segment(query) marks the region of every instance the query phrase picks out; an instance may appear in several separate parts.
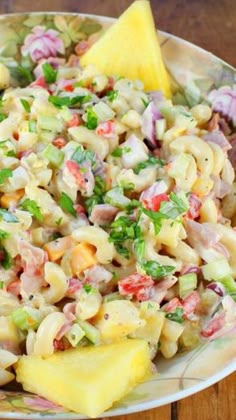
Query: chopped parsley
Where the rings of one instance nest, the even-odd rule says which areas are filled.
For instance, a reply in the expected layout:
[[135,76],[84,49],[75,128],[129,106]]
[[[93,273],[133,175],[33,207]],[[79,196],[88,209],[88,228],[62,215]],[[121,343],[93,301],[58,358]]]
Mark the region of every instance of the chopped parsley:
[[25,67],[21,65],[20,65],[15,68],[13,68],[11,69],[11,73],[13,73],[13,77],[15,76],[20,82],[21,85],[26,86],[30,84],[34,80],[33,75],[29,67]]
[[83,284],[83,288],[88,294],[90,293],[94,293],[98,290],[90,284],[89,283],[85,283]]
[[[121,216],[111,224],[110,229],[109,241],[113,243],[118,253],[125,257],[127,260],[129,257],[129,252],[128,248],[123,246],[123,241],[130,240],[135,241],[133,240],[141,238],[141,230],[136,221],[131,220],[128,216]],[[136,251],[138,245],[136,241]],[[140,251],[140,244],[139,246],[139,253]]]
[[7,118],[7,115],[3,113],[0,113],[0,122],[1,122]]
[[26,199],[21,203],[21,207],[22,209],[27,211],[40,222],[42,222],[43,218],[43,216],[41,212],[40,208],[35,200]]
[[0,185],[4,184],[4,183],[8,178],[12,177],[12,170],[8,168],[2,168],[4,169],[0,169]]
[[6,270],[10,269],[11,268],[13,264],[13,260],[10,254],[4,247],[0,247],[0,252],[1,256],[0,261],[1,266]]
[[80,165],[82,163],[86,161],[91,161],[93,167],[96,163],[96,158],[95,153],[90,150],[86,150],[80,145],[79,145],[74,152],[71,158],[71,159]]
[[93,191],[93,195],[87,199],[85,201],[86,211],[87,209],[88,214],[91,214],[91,212],[94,206],[98,204],[103,204],[104,202],[104,198],[106,187],[105,182],[101,177],[97,176],[95,176],[95,186]]
[[62,209],[63,210],[69,213],[75,217],[76,217],[77,214],[75,209],[74,208],[74,204],[72,199],[64,192],[63,191],[59,199],[59,204]]
[[182,308],[178,307],[177,307],[174,312],[170,312],[166,314],[166,318],[168,318],[168,319],[181,324],[184,320],[183,319],[183,314],[184,312]]
[[146,109],[149,104],[149,101],[148,101],[143,98],[141,98],[142,101],[144,106],[145,106]]
[[138,238],[134,240],[134,254],[135,254],[138,261],[142,261],[143,259],[144,254],[145,250],[145,243],[144,239],[140,238]]
[[97,115],[91,106],[86,109],[86,114],[87,118],[86,123],[86,127],[91,130],[93,130],[97,128],[98,123],[98,119]]
[[5,230],[0,229],[0,240],[2,240],[6,239],[10,236],[9,232],[3,231]]
[[117,98],[118,94],[118,90],[109,90],[106,94],[107,97],[110,102],[111,102]]
[[175,267],[162,265],[156,261],[151,261],[151,260],[141,264],[141,268],[145,271],[146,274],[150,276],[155,280],[156,280],[169,274],[175,269]]
[[188,209],[187,199],[186,201],[175,193],[171,192],[170,195],[170,201],[164,201],[161,203],[160,210],[156,212],[148,209],[142,208],[142,212],[148,216],[151,220],[154,226],[155,232],[155,234],[158,234],[161,228],[163,219],[175,219],[179,216],[185,213]]
[[27,100],[23,99],[20,99],[20,101],[23,107],[27,113],[30,113],[31,109],[31,105],[30,104]]
[[154,157],[155,156],[149,156],[149,158],[145,161],[138,163],[133,170],[135,174],[139,174],[141,170],[145,169],[148,167],[153,166],[157,166],[161,167],[164,166],[165,162],[162,159]]
[[57,78],[57,70],[54,69],[50,64],[46,62],[42,66],[43,73],[45,81],[50,84],[55,82]]

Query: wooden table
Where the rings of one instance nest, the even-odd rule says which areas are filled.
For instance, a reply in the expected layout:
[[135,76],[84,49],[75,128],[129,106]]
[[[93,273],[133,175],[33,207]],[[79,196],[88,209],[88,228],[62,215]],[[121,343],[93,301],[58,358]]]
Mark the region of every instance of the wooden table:
[[[232,65],[236,67],[236,0],[151,0],[153,10],[156,22],[159,28],[188,40],[214,53]],[[232,420],[236,418],[236,372],[224,380],[202,392],[175,403],[141,413],[113,418],[115,420],[193,420]],[[32,0],[0,0],[0,13],[35,11],[66,11],[99,14],[117,17],[133,0],[42,0],[38,1]]]

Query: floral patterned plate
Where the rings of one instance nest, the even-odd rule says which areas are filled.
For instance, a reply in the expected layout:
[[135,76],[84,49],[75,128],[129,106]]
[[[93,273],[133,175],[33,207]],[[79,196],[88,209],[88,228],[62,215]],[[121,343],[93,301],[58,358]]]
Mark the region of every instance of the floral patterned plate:
[[[42,59],[47,58],[52,64],[63,63],[65,58],[71,60],[78,60],[79,57],[114,20],[110,18],[88,15],[40,13],[0,16],[0,61],[10,67],[13,85],[26,85],[33,80],[33,75],[37,73],[37,63]],[[150,380],[140,385],[110,410],[105,413],[103,417],[132,413],[160,406],[180,399],[204,389],[220,380],[234,371],[236,367],[236,328],[231,334],[205,343],[189,353],[182,353],[170,360],[157,359],[156,363],[158,371]],[[180,103],[186,103],[191,106],[198,103],[212,89],[236,84],[236,70],[226,63],[209,53],[183,40],[159,31],[159,36],[166,65],[170,73],[175,94],[174,101]],[[85,418],[77,414],[72,413],[37,396],[21,392],[11,387],[11,391],[4,390],[0,391],[0,419],[7,419],[63,419],[67,420]],[[228,105],[228,114],[236,125],[235,111],[236,103],[236,89],[232,91],[224,87],[217,99],[220,107],[221,99]]]

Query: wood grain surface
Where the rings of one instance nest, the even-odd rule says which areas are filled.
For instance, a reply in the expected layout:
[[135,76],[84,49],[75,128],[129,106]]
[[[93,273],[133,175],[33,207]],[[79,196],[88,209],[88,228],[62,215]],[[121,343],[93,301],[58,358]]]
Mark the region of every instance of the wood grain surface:
[[[151,0],[154,16],[158,28],[184,38],[212,52],[232,65],[236,67],[236,0]],[[110,418],[116,420],[194,420],[234,420],[236,416],[236,372],[217,384],[199,393],[175,403],[141,413]],[[88,13],[117,17],[133,0],[5,0],[0,0],[0,13],[36,11],[62,11]]]

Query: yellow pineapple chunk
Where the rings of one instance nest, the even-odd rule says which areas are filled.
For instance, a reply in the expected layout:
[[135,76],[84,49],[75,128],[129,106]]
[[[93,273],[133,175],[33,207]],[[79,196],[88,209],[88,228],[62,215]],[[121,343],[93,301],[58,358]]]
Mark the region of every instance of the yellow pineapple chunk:
[[120,399],[139,383],[145,379],[150,373],[150,366],[149,351],[147,343],[141,340],[129,340],[127,339],[111,345],[103,345],[95,347],[85,347],[78,349],[72,349],[62,352],[58,352],[51,356],[46,358],[39,356],[22,356],[19,361],[16,368],[17,381],[21,383],[26,391],[35,393],[55,403],[63,406],[70,410],[81,413],[90,417],[94,418],[98,416],[105,410],[111,407],[114,402]]
[[98,70],[108,75],[119,75],[133,80],[139,79],[143,82],[145,90],[153,90],[160,89],[168,97],[170,97],[170,85],[167,72],[163,62],[154,22],[150,5],[147,0],[136,0],[104,34],[81,58],[80,62],[83,67],[90,64],[95,65]]

